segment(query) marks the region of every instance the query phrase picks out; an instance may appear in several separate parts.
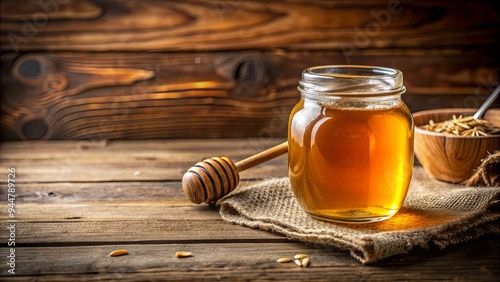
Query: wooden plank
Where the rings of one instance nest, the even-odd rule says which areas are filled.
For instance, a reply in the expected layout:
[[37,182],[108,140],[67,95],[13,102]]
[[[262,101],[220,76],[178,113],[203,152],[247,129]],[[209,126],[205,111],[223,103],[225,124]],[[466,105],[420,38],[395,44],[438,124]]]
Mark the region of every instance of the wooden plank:
[[[235,278],[239,276],[241,280],[255,278],[259,275],[265,275],[261,278],[274,276],[283,277],[288,272],[295,272],[299,274],[302,270],[294,264],[278,264],[275,260],[281,256],[292,256],[297,253],[309,253],[314,259],[314,263],[309,272],[300,277],[308,277],[315,270],[327,268],[328,261],[335,261],[334,266],[329,270],[357,264],[343,252],[317,249],[313,246],[290,242],[282,244],[261,243],[258,249],[254,244],[243,243],[237,244],[184,244],[120,245],[114,244],[101,246],[34,248],[18,248],[18,254],[19,276],[38,275],[42,278],[47,275],[84,275],[91,279],[96,278],[95,274],[102,273],[103,277],[112,277],[113,274],[136,279],[140,273],[154,279],[163,276],[169,281],[178,280],[198,280],[203,277],[207,279],[226,278]],[[111,250],[126,248],[130,254],[126,256],[111,258],[107,256]],[[174,257],[175,251],[188,250],[194,253],[194,258],[178,259]],[[61,253],[65,254],[66,260],[56,259]],[[264,272],[256,273],[255,269],[266,268]],[[61,261],[58,266],[53,261]],[[347,275],[348,271],[342,271],[343,275]]]
[[[136,201],[142,204],[145,201],[156,201],[160,200],[162,204],[183,207],[187,206],[192,207],[193,205],[184,194],[180,181],[153,181],[133,182],[72,182],[22,183],[17,185],[16,190],[16,199],[17,203],[30,204],[34,204],[49,203],[56,203],[60,202],[65,203],[87,202],[108,201],[120,202],[125,201]],[[6,192],[8,188],[6,183],[0,183],[0,197],[7,197]],[[243,189],[244,186],[250,185],[261,180],[243,180],[237,189]]]
[[1,17],[2,25],[0,49],[17,51],[48,50],[101,51],[223,50],[283,48],[288,49],[324,49],[408,48],[453,48],[457,46],[491,48],[498,46],[500,35],[498,27],[500,22],[493,3],[489,2],[445,1],[369,1],[280,1],[138,1],[99,0],[95,1],[50,1],[24,0],[20,1],[2,1]]
[[[199,157],[194,157],[192,162],[188,160],[179,164],[163,163],[128,163],[132,160],[112,160],[107,162],[101,161],[81,161],[78,159],[74,159],[72,164],[62,163],[58,160],[52,161],[39,162],[35,164],[19,161],[9,161],[7,166],[17,168],[19,182],[65,182],[69,181],[84,182],[123,181],[168,181],[180,179],[185,172],[197,162],[203,159]],[[283,156],[255,167],[251,170],[245,171],[240,174],[241,181],[264,177],[272,177],[287,176],[287,156]],[[6,174],[0,177],[0,180],[6,179]],[[0,167],[5,169],[7,165]],[[280,163],[282,166],[275,166]]]
[[[16,199],[17,203],[35,204],[46,203],[56,203],[60,202],[64,203],[110,201],[112,200],[117,202],[134,200],[139,202],[143,201],[160,200],[164,203],[186,206],[190,203],[183,193],[180,181],[173,181],[171,182],[101,182],[97,183],[93,182],[60,182],[38,183],[22,183],[16,186]],[[1,183],[0,197],[6,197],[7,183]]]
[[[77,245],[97,245],[118,243],[123,244],[132,243],[160,243],[189,242],[210,244],[217,242],[252,242],[256,243],[264,241],[277,242],[284,242],[288,241],[287,237],[271,233],[235,225],[225,222],[221,219],[213,220],[201,220],[195,219],[171,220],[150,218],[144,214],[141,219],[132,219],[128,220],[108,218],[101,221],[79,221],[78,217],[84,217],[88,216],[82,212],[71,213],[78,214],[75,218],[69,217],[65,220],[60,218],[47,218],[44,222],[33,221],[29,218],[23,221],[21,211],[16,226],[16,246]],[[6,231],[1,233],[0,238],[3,242],[7,242],[8,235]],[[74,208],[83,208],[89,211],[85,204],[73,204]],[[0,224],[4,231],[8,225],[4,219]],[[166,212],[176,213],[183,210],[166,209]],[[190,216],[198,217],[197,213]]]
[[[102,200],[96,201],[77,201],[71,198],[67,200],[60,199],[42,204],[36,203],[24,203],[22,198],[18,199],[16,206],[20,216],[19,221],[26,222],[59,222],[63,223],[70,222],[75,223],[91,221],[114,221],[118,222],[123,221],[151,220],[168,221],[184,221],[188,220],[193,221],[220,221],[221,219],[215,207],[206,205],[196,206],[183,198],[177,201],[169,198],[156,200],[145,200],[125,201],[121,200],[107,201]],[[8,219],[4,213],[0,218],[6,220]],[[22,214],[27,214],[31,216],[23,217]]]
[[[3,140],[36,139],[85,139],[89,140],[128,139],[245,137],[266,138],[286,137],[289,112],[300,96],[296,88],[302,70],[313,65],[353,63],[394,67],[403,70],[408,91],[403,97],[412,110],[446,107],[478,107],[498,83],[500,71],[500,60],[495,50],[466,50],[455,53],[444,50],[422,52],[383,50],[373,52],[362,51],[347,55],[339,51],[296,52],[280,51],[255,51],[199,53],[102,53],[32,53],[19,56],[11,53],[3,56],[1,74],[5,78],[0,87],[2,94],[1,132]],[[27,72],[38,68],[37,74]],[[498,100],[493,107],[500,107]]]
[[94,140],[66,141],[42,141],[2,142],[0,160],[24,160],[36,162],[41,160],[62,159],[72,154],[82,160],[87,159],[129,159],[134,158],[135,161],[142,159],[153,161],[160,159],[165,159],[173,163],[181,159],[191,159],[193,156],[201,160],[213,155],[218,156],[232,153],[235,157],[247,155],[251,155],[259,151],[278,144],[286,140],[282,138],[277,139],[265,138],[231,138],[233,139],[181,140],[138,140],[134,141],[130,140],[118,141]]
[[[283,281],[295,280],[306,281],[350,281],[357,280],[384,281],[393,280],[397,277],[402,280],[489,281],[494,281],[500,274],[498,266],[498,258],[484,256],[480,259],[470,259],[479,254],[483,254],[488,247],[492,253],[500,251],[499,239],[490,241],[476,241],[469,244],[469,248],[449,248],[440,252],[415,253],[404,258],[393,258],[374,266],[362,266],[343,251],[291,242],[287,243],[240,243],[236,244],[226,243],[202,244],[177,243],[169,244],[113,244],[98,246],[50,247],[41,247],[17,248],[17,272],[15,277],[10,276],[12,282],[37,276],[37,281],[78,281],[118,279],[122,281],[152,280],[187,281],[211,281],[215,280],[232,281],[236,280]],[[276,263],[277,257],[292,256],[298,253],[307,253],[312,257],[312,265],[308,268],[299,268],[294,263],[282,264]],[[107,256],[112,250],[125,248],[129,251],[129,255],[111,258]],[[183,259],[174,258],[175,251],[186,250],[194,253],[194,257]],[[3,277],[8,276],[2,272]]]
[[[17,172],[16,181],[23,183],[30,182],[65,182],[69,181],[88,182],[119,181],[165,181],[174,180],[179,181],[184,173],[197,162],[207,158],[218,156],[227,156],[237,161],[252,155],[277,144],[281,143],[283,139],[272,140],[264,139],[236,139],[238,140],[208,141],[203,141],[203,145],[195,141],[145,141],[103,142],[97,141],[60,142],[53,143],[44,141],[16,142],[2,142],[0,149],[0,169],[6,171],[8,167],[15,167]],[[287,155],[282,156],[255,167],[240,174],[242,180],[253,179],[273,176],[278,177],[287,175]],[[7,174],[0,174],[0,180],[6,180]]]

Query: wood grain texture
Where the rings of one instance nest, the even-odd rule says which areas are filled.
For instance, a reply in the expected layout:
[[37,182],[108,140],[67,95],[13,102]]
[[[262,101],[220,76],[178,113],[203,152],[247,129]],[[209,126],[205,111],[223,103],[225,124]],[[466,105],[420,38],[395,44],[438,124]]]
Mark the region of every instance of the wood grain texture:
[[107,0],[85,1],[50,1],[24,0],[20,1],[2,1],[2,27],[0,48],[4,50],[25,51],[51,50],[64,51],[135,51],[188,50],[205,51],[278,48],[295,49],[348,49],[354,51],[369,48],[454,48],[459,46],[491,48],[498,47],[500,35],[498,27],[500,22],[495,5],[489,1],[369,1],[238,1],[129,1]]
[[[207,244],[227,241],[240,242],[274,241],[278,243],[287,242],[287,238],[271,233],[239,226],[234,227],[220,219],[216,220],[165,220],[152,218],[151,220],[146,216],[139,220],[120,220],[106,219],[90,221],[67,220],[54,218],[46,218],[40,222],[32,222],[24,223],[19,221],[16,225],[20,230],[26,230],[17,234],[18,243],[15,243],[18,247],[52,245],[88,245],[97,244],[158,243],[168,244],[179,242],[203,243]],[[102,202],[110,211],[115,204]],[[1,237],[5,243],[8,239],[4,231]],[[4,220],[0,225],[4,229],[9,226]],[[145,215],[149,215],[148,210],[140,210]],[[79,204],[73,204],[74,210]],[[175,212],[175,210],[167,210],[167,212]],[[155,208],[162,208],[160,205]]]
[[[106,143],[86,140],[78,141],[30,141],[28,146],[22,142],[2,142],[0,148],[0,170],[6,171],[8,166],[19,168],[18,173],[21,177],[17,181],[42,183],[61,182],[145,181],[179,181],[179,186],[183,174],[195,163],[214,156],[227,156],[235,160],[243,159],[271,146],[281,143],[283,139],[274,140],[253,138],[255,139],[204,140],[201,146],[197,140],[167,141],[111,141]],[[287,176],[287,155],[275,159],[243,172],[240,175],[242,183],[254,179],[272,176]],[[0,174],[0,181],[6,183],[7,174]]]
[[[121,166],[133,166],[135,162],[147,161],[151,169],[176,168],[181,172],[183,163],[188,163],[225,152],[237,157],[260,151],[280,142],[275,140],[226,140],[113,141],[102,146],[85,141],[30,141],[1,143],[0,170],[5,172],[7,167],[16,167],[16,208],[17,212],[16,255],[16,275],[12,276],[2,267],[0,281],[85,281],[108,280],[133,281],[143,280],[194,281],[287,281],[291,280],[310,281],[353,281],[362,280],[389,281],[398,277],[406,281],[496,281],[500,274],[499,264],[500,240],[495,237],[488,237],[444,249],[415,250],[410,254],[385,260],[374,266],[363,266],[343,250],[291,241],[274,233],[251,229],[221,221],[215,206],[191,204],[183,194],[180,181],[182,174],[172,174],[170,182],[152,178],[148,180],[132,180],[128,174],[116,173],[114,181],[108,181],[101,168],[107,167],[107,173],[112,174]],[[242,184],[264,179],[286,169],[286,158],[250,169],[241,174],[253,172],[246,177]],[[306,252],[313,259],[310,268],[300,268],[293,264],[278,264],[275,259]],[[62,159],[75,148],[86,148],[72,158],[73,169],[68,177],[53,161]],[[44,167],[48,177],[40,181],[29,172],[37,166]],[[117,249],[128,249],[129,255],[110,258],[108,253]],[[5,174],[0,174],[0,198],[6,198]],[[175,257],[176,251],[191,251],[195,256],[181,260]],[[0,213],[0,229],[6,230],[6,213]],[[8,234],[0,231],[3,254],[7,249],[5,245]],[[421,168],[416,168],[414,176],[421,177],[426,174]],[[453,185],[436,181],[436,189]],[[84,174],[99,176],[89,181],[84,180]],[[6,201],[0,201],[0,209],[6,210]],[[90,160],[95,160],[94,166],[84,164]],[[78,165],[83,165],[85,169],[78,169]]]
[[[107,280],[134,281],[147,279],[154,280],[185,281],[229,281],[242,280],[275,281],[279,279],[305,281],[393,280],[395,276],[404,277],[405,281],[418,280],[452,280],[473,281],[479,278],[483,281],[494,281],[500,271],[492,265],[491,257],[471,260],[465,265],[458,264],[462,260],[469,260],[471,252],[460,249],[445,250],[441,256],[433,256],[422,252],[409,256],[406,263],[396,260],[384,263],[375,267],[361,266],[344,252],[291,242],[286,244],[260,243],[257,249],[253,243],[214,243],[209,245],[184,243],[172,244],[113,244],[98,246],[48,247],[19,248],[19,274],[17,279],[21,280],[34,275],[38,281],[74,281]],[[292,256],[298,253],[308,253],[313,260],[309,268],[299,268],[294,263],[282,264],[276,263],[276,259],[283,256]],[[475,242],[469,247],[477,253],[482,253],[487,247],[495,251],[500,251],[497,239],[493,243]],[[126,248],[130,255],[116,258],[108,258],[107,253],[118,248]],[[179,260],[173,255],[180,250],[189,250],[195,255],[191,258]],[[61,253],[65,254],[65,260],[61,260]],[[19,281],[13,276],[12,281]]]
[[[346,57],[339,51],[297,52],[275,51],[245,51],[240,52],[136,54],[132,53],[32,53],[19,56],[12,53],[2,56],[2,98],[1,132],[3,140],[48,139],[80,139],[95,140],[120,139],[246,137],[285,137],[289,112],[298,99],[299,94],[296,88],[302,70],[312,65],[331,64],[346,64]],[[500,57],[481,53],[473,50],[460,54],[448,53],[444,51],[394,54],[394,51],[381,51],[351,56],[353,63],[378,65],[399,68],[403,71],[408,91],[403,97],[413,111],[439,107],[478,107],[500,80]],[[493,105],[500,108],[500,100]]]

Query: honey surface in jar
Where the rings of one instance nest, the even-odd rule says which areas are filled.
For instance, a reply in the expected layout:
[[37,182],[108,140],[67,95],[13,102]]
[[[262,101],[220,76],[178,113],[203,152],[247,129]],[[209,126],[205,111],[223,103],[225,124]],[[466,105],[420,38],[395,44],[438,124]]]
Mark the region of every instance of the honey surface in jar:
[[389,218],[399,210],[408,190],[413,166],[413,124],[410,111],[404,103],[395,103],[374,107],[338,107],[323,105],[316,101],[302,100],[292,110],[289,123],[289,176],[295,195],[303,209],[312,216],[328,220],[352,222],[368,222]]

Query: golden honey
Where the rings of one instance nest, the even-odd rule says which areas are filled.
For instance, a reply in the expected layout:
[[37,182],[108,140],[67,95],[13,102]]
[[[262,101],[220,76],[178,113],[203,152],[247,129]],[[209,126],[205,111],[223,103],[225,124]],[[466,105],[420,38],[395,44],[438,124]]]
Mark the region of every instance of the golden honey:
[[[405,198],[410,182],[413,165],[413,123],[410,111],[399,97],[404,88],[394,91],[374,91],[379,95],[374,97],[373,92],[365,93],[367,86],[363,85],[361,92],[350,86],[349,91],[339,94],[334,91],[323,93],[308,92],[299,87],[303,95],[291,113],[289,123],[289,177],[295,195],[299,203],[306,212],[314,217],[326,220],[357,223],[378,221],[389,218],[399,210]],[[386,73],[376,74],[375,77],[381,76],[387,80]],[[370,74],[363,72],[362,79]],[[341,76],[341,80],[347,77]]]

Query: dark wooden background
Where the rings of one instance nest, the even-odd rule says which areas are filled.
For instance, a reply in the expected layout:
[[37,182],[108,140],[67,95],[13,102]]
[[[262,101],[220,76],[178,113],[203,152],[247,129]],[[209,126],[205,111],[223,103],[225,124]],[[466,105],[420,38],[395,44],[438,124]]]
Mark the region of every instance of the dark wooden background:
[[296,88],[302,70],[308,66],[328,64],[365,64],[395,67],[404,72],[407,89],[404,99],[412,111],[445,107],[477,107],[500,81],[500,27],[499,6],[492,1],[314,1],[310,0],[288,1],[199,1],[37,0],[1,1],[1,132],[3,140],[48,139],[120,139],[246,137],[285,137],[288,112],[300,97]]

